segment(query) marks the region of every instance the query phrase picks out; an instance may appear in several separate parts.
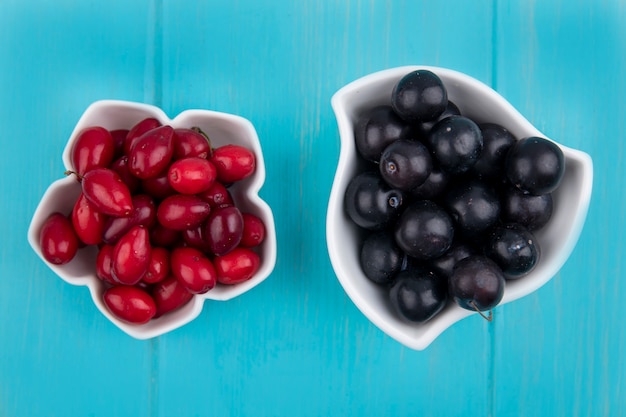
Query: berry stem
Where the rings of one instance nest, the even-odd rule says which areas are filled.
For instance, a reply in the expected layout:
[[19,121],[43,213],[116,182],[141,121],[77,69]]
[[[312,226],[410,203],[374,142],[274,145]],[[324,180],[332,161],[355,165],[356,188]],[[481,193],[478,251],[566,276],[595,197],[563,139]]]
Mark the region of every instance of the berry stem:
[[475,309],[476,313],[477,312],[486,320],[489,322],[492,322],[493,318],[492,310],[489,310],[489,312],[488,316],[483,313],[483,312],[479,310],[474,301],[473,300],[468,303],[469,304]]
[[64,175],[68,176],[70,175],[74,175],[78,178],[77,179],[79,182],[82,181],[83,177],[83,175],[80,175],[78,172],[70,170],[66,170],[65,172],[64,170]]

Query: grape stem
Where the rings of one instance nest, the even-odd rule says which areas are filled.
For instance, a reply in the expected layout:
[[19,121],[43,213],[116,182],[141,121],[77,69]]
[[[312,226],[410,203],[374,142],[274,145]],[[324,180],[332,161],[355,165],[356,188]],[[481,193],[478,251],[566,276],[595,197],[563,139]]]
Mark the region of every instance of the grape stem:
[[492,310],[489,310],[489,314],[487,315],[486,315],[480,310],[478,308],[473,300],[471,301],[469,301],[469,303],[475,310],[477,312],[486,320],[489,322],[492,322],[493,318]]

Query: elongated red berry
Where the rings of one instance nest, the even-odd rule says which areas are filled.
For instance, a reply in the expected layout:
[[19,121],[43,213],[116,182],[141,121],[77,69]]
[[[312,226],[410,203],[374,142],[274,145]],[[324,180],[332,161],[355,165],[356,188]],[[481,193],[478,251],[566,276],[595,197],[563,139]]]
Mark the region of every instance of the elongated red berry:
[[73,228],[70,220],[61,213],[55,212],[50,215],[44,223],[40,232],[39,241],[42,253],[45,259],[49,262],[58,265],[66,264],[72,260],[78,251],[79,240]]
[[242,213],[243,221],[243,231],[240,245],[246,247],[256,247],[264,241],[266,233],[266,229],[262,220],[257,216],[251,213]]
[[201,193],[196,194],[201,198],[209,203],[212,208],[234,205],[233,199],[230,193],[226,187],[222,183],[218,181],[214,181],[211,187],[207,190]]
[[111,284],[118,284],[112,274],[112,259],[114,247],[113,245],[104,244],[100,248],[97,255],[96,260],[96,276],[100,279]]
[[72,225],[77,235],[82,242],[87,245],[95,245],[101,243],[104,227],[108,217],[98,211],[94,204],[88,200],[82,192],[77,199],[73,208],[71,216]]
[[205,159],[197,157],[187,157],[173,162],[168,169],[168,181],[174,190],[182,194],[192,195],[207,191],[212,185],[216,178],[216,170],[214,165],[209,161]]
[[170,260],[170,265],[172,273],[183,286],[190,292],[196,294],[206,293],[216,285],[216,271],[210,259],[202,252],[194,248],[186,247],[172,249]]
[[139,282],[148,270],[151,254],[151,248],[148,230],[142,226],[134,226],[123,236],[119,240],[115,245],[112,256],[112,274],[115,280],[124,285],[133,285]]
[[160,127],[161,123],[155,118],[145,118],[133,126],[129,131],[126,136],[125,141],[123,147],[123,152],[126,156],[130,154],[130,150],[135,142],[140,137],[145,133],[153,129]]
[[210,159],[217,169],[217,179],[223,183],[227,184],[239,181],[250,176],[255,171],[256,165],[256,159],[254,154],[250,149],[238,145],[228,144],[214,149]]
[[180,231],[198,226],[209,216],[210,210],[209,204],[196,196],[190,195],[176,194],[168,197],[160,203],[157,209],[157,218],[159,223],[163,226],[167,228]]
[[196,129],[179,128],[174,130],[174,150],[173,159],[180,159],[188,157],[198,157],[206,159],[211,154],[210,144],[207,138]]
[[157,283],[162,281],[170,274],[170,251],[161,247],[152,247],[150,261],[146,274],[143,276],[142,281],[149,284]]
[[191,300],[193,296],[174,276],[169,276],[169,277],[155,285],[152,290],[152,295],[155,301],[157,308],[157,312],[156,316],[162,316],[162,315],[180,308]]
[[217,275],[217,281],[222,284],[237,284],[248,280],[254,276],[260,265],[260,258],[258,254],[249,248],[238,247],[225,255],[221,256],[216,256],[213,260]]
[[87,172],[82,178],[82,190],[86,198],[90,200],[101,213],[113,216],[127,216],[131,214],[133,208],[131,194],[128,188],[115,171],[105,168],[94,168]]
[[115,155],[115,143],[109,131],[102,127],[95,126],[83,129],[78,135],[71,152],[71,158],[74,169],[81,176],[90,170],[96,167],[107,167],[112,162]]
[[165,125],[149,131],[145,133],[134,142],[130,150],[129,157],[129,169],[132,174],[141,179],[146,179],[156,176],[166,169],[169,165],[173,154],[173,129],[170,125]]
[[154,300],[149,293],[139,288],[131,286],[119,285],[106,289],[103,295],[103,300],[110,312],[120,319],[127,322],[135,324],[144,324],[150,321],[156,315],[156,305]]
[[134,226],[140,225],[149,229],[156,223],[156,206],[153,199],[149,196],[145,194],[137,194],[132,197],[133,210],[130,216],[122,217],[109,217],[106,221],[102,233],[102,239],[105,243],[114,244],[126,233]]
[[205,226],[204,237],[212,253],[216,255],[224,255],[239,245],[243,232],[243,218],[239,209],[234,206],[228,206],[213,210],[206,221]]

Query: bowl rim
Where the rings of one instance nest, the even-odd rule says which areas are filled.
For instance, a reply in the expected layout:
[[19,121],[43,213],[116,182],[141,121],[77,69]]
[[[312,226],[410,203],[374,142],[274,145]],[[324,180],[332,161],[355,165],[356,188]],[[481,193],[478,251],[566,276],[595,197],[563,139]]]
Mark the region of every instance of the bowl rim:
[[335,114],[340,140],[340,152],[329,198],[326,216],[326,234],[327,248],[332,266],[336,276],[347,295],[361,312],[375,325],[385,333],[402,344],[414,350],[424,350],[442,333],[449,327],[464,318],[477,313],[454,306],[447,306],[449,320],[445,322],[429,323],[419,325],[423,333],[407,333],[394,326],[389,326],[382,314],[371,307],[355,283],[348,278],[350,271],[345,270],[342,258],[338,255],[340,242],[335,238],[337,233],[335,229],[336,217],[343,209],[343,191],[341,187],[347,180],[344,175],[347,166],[356,151],[353,136],[353,126],[347,111],[349,107],[347,100],[376,83],[391,80],[398,80],[409,72],[420,69],[429,70],[444,78],[460,85],[470,86],[498,105],[518,123],[522,129],[534,135],[546,138],[556,143],[562,149],[566,159],[580,165],[583,173],[577,209],[572,226],[565,242],[553,257],[541,279],[534,281],[523,291],[512,292],[507,290],[499,306],[532,293],[552,279],[565,263],[573,250],[581,234],[590,204],[593,181],[593,165],[591,157],[585,152],[559,144],[540,131],[502,96],[488,85],[462,72],[442,67],[423,65],[410,65],[391,68],[367,74],[345,85],[335,92],[331,98],[331,106]]
[[62,192],[61,188],[73,186],[77,182],[69,176],[55,180],[47,187],[37,205],[30,221],[27,233],[27,239],[35,254],[60,278],[71,285],[87,287],[94,303],[100,312],[111,321],[114,325],[133,338],[141,340],[157,337],[176,329],[194,320],[202,312],[205,300],[225,301],[241,295],[260,284],[268,278],[275,268],[277,255],[277,239],[273,211],[269,205],[259,194],[265,182],[266,176],[264,156],[259,137],[252,123],[242,116],[212,110],[196,109],[186,109],[170,119],[162,109],[154,105],[137,102],[120,100],[97,100],[86,108],[76,123],[66,143],[62,153],[64,169],[72,169],[71,156],[71,149],[78,133],[89,124],[88,120],[95,114],[104,110],[115,108],[138,111],[145,117],[155,117],[162,123],[176,126],[186,119],[192,117],[205,117],[211,121],[219,120],[235,124],[245,131],[245,136],[256,156],[256,169],[252,177],[248,179],[245,188],[242,192],[245,198],[263,220],[266,228],[266,235],[263,244],[263,256],[259,269],[253,278],[235,286],[227,287],[225,291],[195,295],[185,308],[185,314],[157,323],[158,319],[143,325],[138,325],[125,322],[112,315],[104,303],[100,294],[103,284],[94,274],[76,279],[67,277],[62,266],[52,264],[43,257],[39,242],[39,231],[43,222],[51,212],[46,209],[46,203],[55,193]]

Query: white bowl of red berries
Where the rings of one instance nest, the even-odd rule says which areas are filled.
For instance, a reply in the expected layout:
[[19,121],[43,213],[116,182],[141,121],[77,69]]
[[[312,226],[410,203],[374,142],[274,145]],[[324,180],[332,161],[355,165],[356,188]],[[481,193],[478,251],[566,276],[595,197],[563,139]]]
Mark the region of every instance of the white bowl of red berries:
[[591,158],[583,152],[558,144],[539,131],[502,97],[489,87],[468,75],[444,68],[421,66],[405,66],[382,71],[361,78],[341,88],[332,98],[341,141],[340,155],[327,210],[327,244],[332,266],[343,288],[358,308],[377,326],[391,337],[413,349],[423,350],[451,325],[467,316],[475,315],[491,321],[493,309],[536,291],[557,273],[573,250],[583,227],[591,196],[593,171]]
[[276,262],[276,239],[273,215],[269,205],[258,195],[266,177],[261,145],[253,125],[243,117],[207,110],[186,110],[171,120],[160,108],[140,103],[105,100],[91,104],[77,123],[63,152],[63,161],[66,171],[47,189],[34,213],[28,233],[28,239],[33,249],[56,274],[68,283],[87,287],[97,308],[120,329],[138,339],[152,338],[184,325],[199,315],[206,300],[228,300],[252,289],[269,276]]

